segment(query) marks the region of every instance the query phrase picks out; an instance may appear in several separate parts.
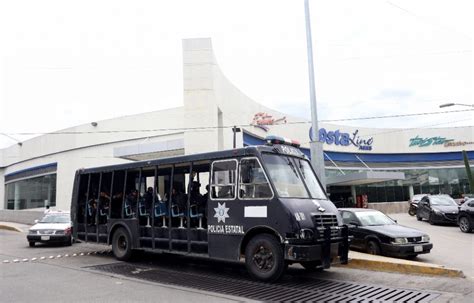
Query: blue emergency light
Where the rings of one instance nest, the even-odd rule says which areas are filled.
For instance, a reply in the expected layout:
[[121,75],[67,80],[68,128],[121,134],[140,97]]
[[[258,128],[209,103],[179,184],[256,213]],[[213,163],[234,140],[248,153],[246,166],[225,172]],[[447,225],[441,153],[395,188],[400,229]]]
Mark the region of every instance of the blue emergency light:
[[279,144],[282,145],[289,145],[298,148],[300,147],[300,145],[299,141],[286,138],[278,136],[270,135],[265,138],[266,144],[269,145]]

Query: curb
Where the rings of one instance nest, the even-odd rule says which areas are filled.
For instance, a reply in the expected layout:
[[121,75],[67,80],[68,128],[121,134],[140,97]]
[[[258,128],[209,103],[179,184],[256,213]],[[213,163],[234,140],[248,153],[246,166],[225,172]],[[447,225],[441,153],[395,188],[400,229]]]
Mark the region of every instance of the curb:
[[22,233],[21,232],[23,231],[19,229],[19,228],[7,225],[0,224],[0,229],[18,232]]
[[393,272],[405,274],[416,274],[438,276],[448,277],[465,278],[464,274],[460,269],[447,268],[443,266],[432,264],[424,264],[420,262],[420,265],[416,264],[408,264],[374,260],[358,259],[350,258],[348,265],[338,265],[341,267],[376,271]]

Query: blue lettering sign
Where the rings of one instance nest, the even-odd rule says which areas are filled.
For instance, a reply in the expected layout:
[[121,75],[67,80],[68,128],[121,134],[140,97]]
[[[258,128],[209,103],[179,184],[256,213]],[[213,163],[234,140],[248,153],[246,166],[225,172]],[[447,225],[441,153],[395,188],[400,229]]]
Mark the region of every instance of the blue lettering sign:
[[[340,146],[347,146],[351,145],[355,146],[360,150],[365,150],[369,151],[372,150],[373,137],[366,139],[361,138],[358,134],[360,130],[356,130],[353,134],[345,133],[341,132],[339,129],[334,131],[328,131],[324,128],[320,128],[318,133],[319,141],[330,145],[332,144]],[[312,132],[312,128],[310,128],[309,133],[310,139],[313,140]]]

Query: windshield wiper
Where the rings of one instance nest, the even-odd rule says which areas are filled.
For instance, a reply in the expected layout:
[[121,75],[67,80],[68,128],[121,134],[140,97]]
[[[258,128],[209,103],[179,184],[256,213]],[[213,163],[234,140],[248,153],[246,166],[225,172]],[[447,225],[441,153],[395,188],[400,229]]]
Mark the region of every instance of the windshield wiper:
[[298,160],[300,171],[304,179],[306,179],[305,173],[303,168],[302,165],[301,160]]
[[287,163],[292,169],[292,170],[299,180],[299,177],[297,173],[296,169],[293,164],[289,158],[287,158],[285,159],[289,162]]

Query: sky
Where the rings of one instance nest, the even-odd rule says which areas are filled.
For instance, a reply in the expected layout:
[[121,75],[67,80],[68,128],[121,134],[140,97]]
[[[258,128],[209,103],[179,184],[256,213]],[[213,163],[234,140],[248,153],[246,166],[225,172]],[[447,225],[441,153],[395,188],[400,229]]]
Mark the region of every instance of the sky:
[[[116,1],[14,1],[0,0],[0,134],[0,149],[32,137],[18,134],[25,132],[49,132],[93,121],[180,106],[183,101],[182,60],[182,39],[211,37],[217,62],[228,79],[252,99],[269,107],[294,116],[310,119],[310,112],[306,38],[303,0],[234,0]],[[469,109],[461,106],[440,109],[438,105],[449,102],[473,104],[473,52],[474,22],[472,1],[376,0],[309,0],[310,5],[318,119],[325,120]],[[343,125],[412,128],[474,125],[472,111],[405,118],[337,122]]]

